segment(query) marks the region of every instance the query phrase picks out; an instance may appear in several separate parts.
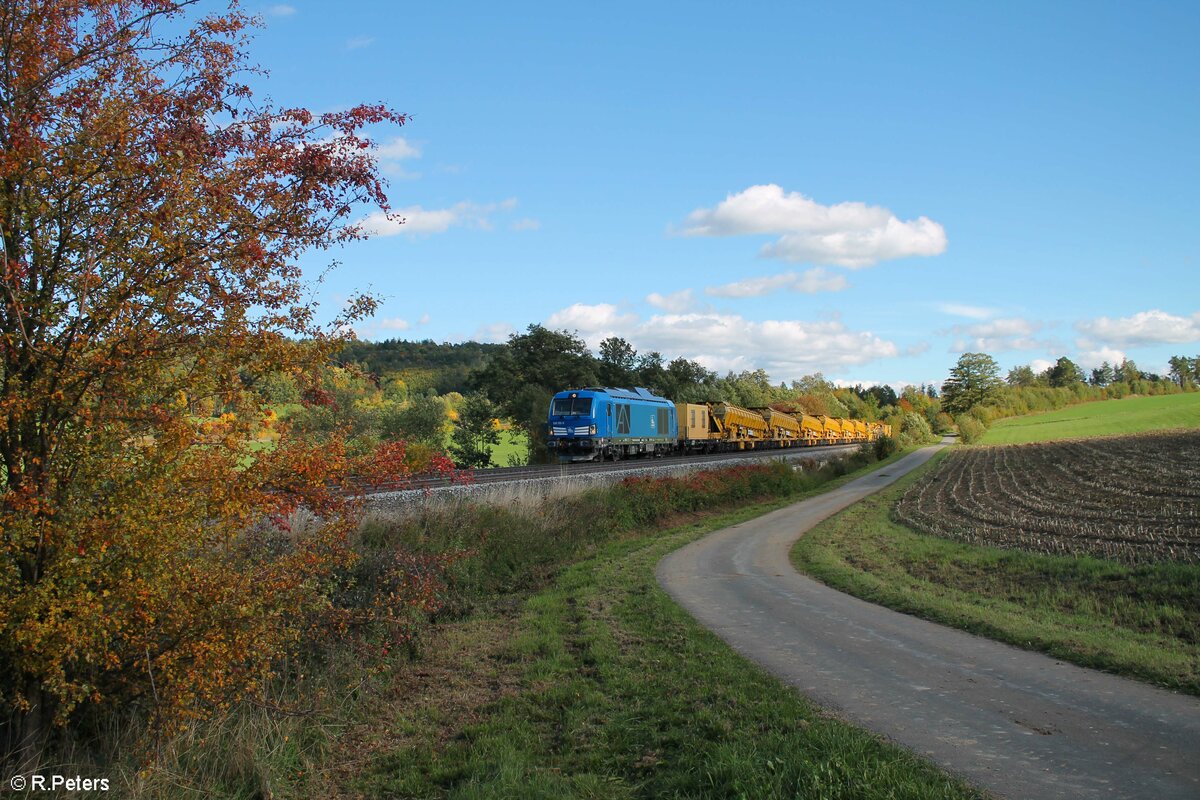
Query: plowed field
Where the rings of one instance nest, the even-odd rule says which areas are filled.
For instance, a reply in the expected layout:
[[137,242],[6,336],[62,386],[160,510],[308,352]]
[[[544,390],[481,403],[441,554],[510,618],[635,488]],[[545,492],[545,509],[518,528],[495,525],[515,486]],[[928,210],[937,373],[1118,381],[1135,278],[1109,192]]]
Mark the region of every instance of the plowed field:
[[950,453],[938,466],[908,490],[895,509],[899,521],[926,533],[978,544],[1064,555],[1086,554],[1133,563],[1166,560],[1200,563],[1200,431],[1187,431],[1036,444],[963,449]]

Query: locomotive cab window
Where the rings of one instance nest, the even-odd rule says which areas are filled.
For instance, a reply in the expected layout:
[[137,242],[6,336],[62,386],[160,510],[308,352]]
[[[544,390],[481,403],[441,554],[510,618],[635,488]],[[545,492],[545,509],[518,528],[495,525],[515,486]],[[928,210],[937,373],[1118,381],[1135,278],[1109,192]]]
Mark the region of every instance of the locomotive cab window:
[[591,416],[592,398],[586,397],[567,397],[554,399],[552,414],[558,416],[576,415],[581,416]]

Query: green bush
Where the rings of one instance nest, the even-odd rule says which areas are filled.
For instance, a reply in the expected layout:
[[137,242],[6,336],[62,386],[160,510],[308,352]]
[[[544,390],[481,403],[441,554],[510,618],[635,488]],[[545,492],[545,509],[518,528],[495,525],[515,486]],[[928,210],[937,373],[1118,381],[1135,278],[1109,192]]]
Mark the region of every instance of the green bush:
[[927,419],[922,415],[911,411],[903,413],[898,429],[894,426],[893,430],[901,446],[908,447],[927,443],[935,439],[935,437]]
[[960,439],[967,444],[972,444],[980,440],[987,431],[987,426],[975,416],[971,414],[960,414],[955,420],[959,433]]
[[876,460],[882,460],[894,454],[899,448],[896,439],[890,436],[881,436],[873,442],[873,455]]
[[887,444],[867,443],[850,457],[822,464],[806,461],[798,468],[782,461],[692,473],[681,477],[630,477],[614,485],[543,503],[532,509],[486,505],[469,501],[401,516],[373,515],[363,522],[357,538],[358,560],[352,585],[356,590],[342,598],[346,606],[370,604],[381,589],[388,593],[401,576],[414,575],[439,588],[442,615],[457,616],[507,595],[530,591],[545,584],[561,566],[587,555],[609,540],[654,526],[674,515],[726,508],[756,499],[790,497],[876,461],[880,446],[889,453],[895,451],[895,440]]

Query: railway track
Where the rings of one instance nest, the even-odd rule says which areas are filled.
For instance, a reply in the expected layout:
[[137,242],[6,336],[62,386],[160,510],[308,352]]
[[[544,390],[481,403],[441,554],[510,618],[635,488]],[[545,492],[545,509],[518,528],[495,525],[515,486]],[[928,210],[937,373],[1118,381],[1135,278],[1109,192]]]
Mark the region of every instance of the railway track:
[[443,475],[418,477],[391,484],[386,483],[363,489],[361,494],[372,495],[403,491],[431,489],[459,485],[482,485],[531,480],[552,479],[617,472],[625,472],[692,463],[709,465],[714,462],[731,462],[776,457],[794,458],[813,457],[823,460],[833,454],[854,452],[860,445],[856,444],[739,451],[704,455],[657,457],[624,460],[616,462],[584,462],[463,470],[452,476]]

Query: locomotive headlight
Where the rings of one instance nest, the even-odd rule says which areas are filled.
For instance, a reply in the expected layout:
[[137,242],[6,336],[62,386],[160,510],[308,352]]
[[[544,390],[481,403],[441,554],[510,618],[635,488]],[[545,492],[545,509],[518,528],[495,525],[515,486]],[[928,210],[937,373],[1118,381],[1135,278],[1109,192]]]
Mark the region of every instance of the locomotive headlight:
[[597,431],[597,426],[594,424],[592,424],[589,429],[589,433],[592,435],[595,435]]

